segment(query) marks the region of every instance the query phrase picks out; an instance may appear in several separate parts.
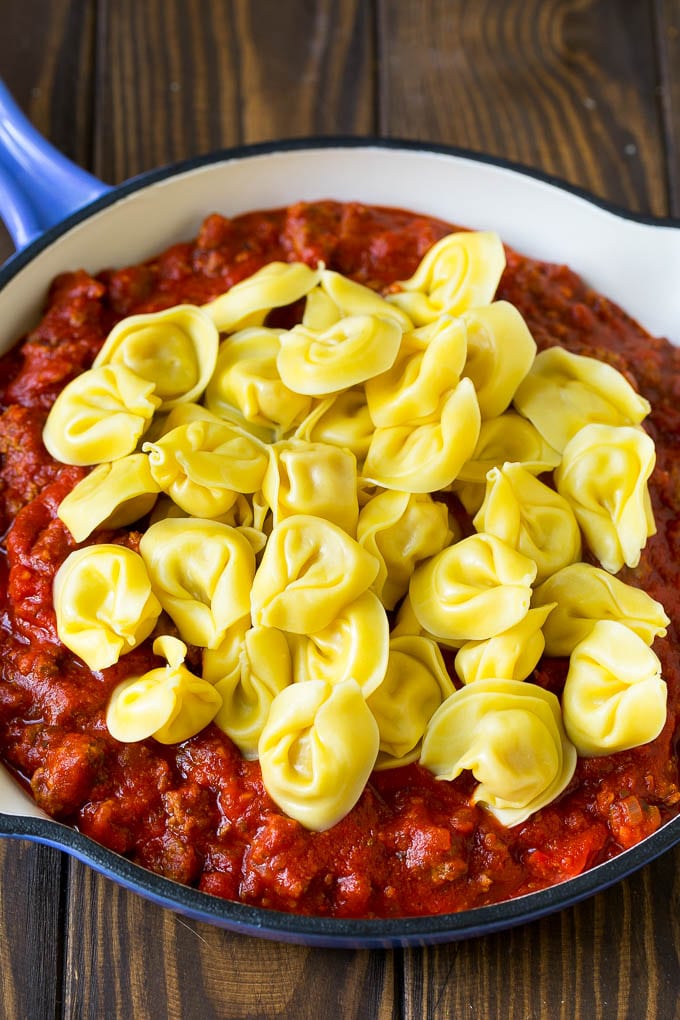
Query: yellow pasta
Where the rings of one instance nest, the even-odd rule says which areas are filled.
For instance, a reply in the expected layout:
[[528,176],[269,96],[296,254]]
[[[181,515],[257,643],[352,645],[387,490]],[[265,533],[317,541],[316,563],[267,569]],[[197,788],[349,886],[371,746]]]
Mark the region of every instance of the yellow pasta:
[[581,428],[565,447],[562,462],[555,472],[556,489],[571,504],[588,546],[606,570],[616,574],[624,565],[636,567],[648,537],[656,532],[647,483],[655,464],[654,442],[641,428],[592,424]]
[[482,484],[482,494],[488,471],[507,462],[518,463],[526,470],[535,475],[554,469],[561,462],[561,455],[546,442],[533,424],[511,409],[498,416],[482,420],[477,444],[470,460],[466,462],[458,473],[457,481]]
[[502,467],[489,470],[484,502],[472,522],[478,531],[495,535],[534,561],[537,567],[536,584],[563,567],[581,559],[581,536],[577,520],[568,501],[518,464],[506,463]]
[[515,406],[533,423],[552,446],[561,452],[570,440],[583,426],[593,423],[615,426],[626,425],[639,425],[650,410],[649,402],[639,395],[622,375],[613,366],[593,358],[574,354],[560,347],[552,347],[538,354],[529,373],[518,388],[514,400]]
[[231,738],[246,759],[254,760],[258,753],[258,743],[268,717],[271,705],[276,695],[292,682],[291,657],[284,633],[271,628],[257,627],[246,630],[240,650],[238,667],[216,682],[215,689],[221,696],[222,704],[214,719],[215,724]]
[[464,313],[462,319],[466,326],[468,351],[464,374],[472,380],[475,386],[482,418],[492,418],[501,414],[507,409],[515,394],[517,388],[532,366],[536,353],[536,344],[522,316],[514,306],[505,301],[498,301],[487,306],[473,309]]
[[460,647],[455,657],[455,671],[465,685],[483,679],[503,678],[521,681],[528,678],[538,663],[545,648],[545,639],[542,629],[556,603],[548,603],[538,608],[529,609],[523,619],[507,630],[484,640],[467,642]]
[[269,311],[275,308],[292,304],[307,294],[320,280],[321,268],[314,270],[300,262],[289,263],[274,261],[266,265],[249,277],[232,286],[227,292],[205,305],[204,309],[220,332],[234,332],[243,328],[262,325]]
[[151,475],[148,458],[143,454],[131,454],[116,461],[96,466],[61,502],[57,514],[69,530],[76,542],[82,542],[95,530],[101,528],[120,528],[135,522],[148,513],[154,507],[160,488]]
[[480,640],[494,636],[519,623],[529,609],[532,585],[536,572],[535,563],[493,535],[476,534],[461,540],[416,568],[410,581],[409,594],[412,609],[421,626],[433,636],[461,641]]
[[330,625],[346,606],[368,590],[378,573],[379,561],[336,525],[317,517],[299,515],[285,519],[273,529],[253,581],[251,593],[251,610],[254,623],[300,634],[312,634]]
[[268,467],[261,484],[263,497],[272,511],[275,525],[287,517],[303,514],[321,517],[338,525],[354,538],[358,519],[357,478],[356,459],[350,451],[329,444],[290,439],[271,445]]
[[215,685],[221,681],[238,679],[241,665],[241,656],[244,646],[246,633],[251,629],[250,613],[247,613],[227,627],[219,645],[212,649],[203,647],[202,654],[202,678]]
[[616,620],[624,624],[650,646],[656,637],[665,637],[670,621],[662,605],[643,590],[627,584],[600,568],[586,563],[575,563],[560,570],[535,589],[531,604],[537,607],[555,603],[555,607],[547,619],[543,629],[547,654],[553,656],[568,656],[578,644],[590,634],[596,622],[602,619]]
[[155,443],[145,442],[142,450],[148,454],[152,476],[160,488],[172,498],[175,503],[188,513],[198,517],[214,518],[226,513],[233,505],[239,493],[252,493],[260,488],[268,463],[268,449],[252,436],[228,422],[197,419],[166,432]]
[[417,759],[423,734],[432,716],[443,700],[453,693],[454,687],[436,642],[428,637],[403,635],[391,638],[389,645],[389,656],[386,674],[382,683],[367,699],[367,703],[377,721],[380,735],[380,750],[376,764],[377,769],[397,767]]
[[425,732],[420,760],[437,778],[453,780],[464,770],[470,770],[479,782],[472,795],[473,802],[483,804],[503,825],[511,827],[521,823],[542,807],[551,802],[566,788],[574,772],[577,755],[564,730],[559,703],[555,695],[535,685],[515,680],[494,678],[479,680],[451,694],[435,712]]
[[328,829],[348,813],[359,799],[375,763],[379,747],[378,726],[356,682],[351,680],[335,684],[312,680],[285,688],[275,698],[259,742],[258,753],[265,788],[277,805],[308,829],[318,831]]
[[404,425],[376,429],[371,440],[363,471],[364,478],[386,488],[418,493],[437,491],[451,484],[461,467],[471,456],[478,438],[480,423],[480,413],[474,386],[469,379],[463,378],[455,389],[444,395],[435,414],[424,420],[417,419]]
[[580,755],[589,756],[606,755],[639,746],[656,738],[663,728],[666,718],[667,692],[659,660],[643,640],[623,624],[612,620],[602,620],[595,623],[590,633],[573,649],[562,698],[562,706],[565,728]]
[[161,399],[154,394],[154,384],[140,377],[121,364],[103,366],[85,371],[70,382],[59,394],[48,415],[43,432],[43,442],[51,456],[63,463],[87,466],[115,460],[132,452],[149,424]]
[[358,683],[364,697],[368,697],[383,682],[387,665],[389,645],[389,627],[385,610],[375,594],[367,591],[341,610],[328,626],[311,634],[288,634],[288,641],[293,657],[295,681],[323,680],[329,683],[340,683],[350,679]]
[[131,678],[116,687],[109,702],[106,718],[107,727],[114,738],[122,742],[138,741],[152,736],[162,744],[176,744],[189,739],[211,722],[220,707],[222,699],[218,691],[209,683],[191,673],[184,664],[187,649],[183,642],[171,636],[165,635],[157,638],[153,646],[154,654],[165,657],[168,665],[150,671],[137,678]]
[[490,232],[461,231],[447,235],[429,249],[411,278],[400,283],[400,291],[389,295],[386,300],[402,309],[417,326],[425,325],[443,314],[457,316],[471,308],[484,306],[492,300],[505,267],[505,252],[501,241],[497,234]]
[[325,331],[313,331],[301,324],[281,333],[277,367],[284,384],[297,393],[315,396],[325,396],[362,382],[391,367],[397,355],[403,332],[394,319],[371,315],[345,316]]
[[233,527],[210,520],[168,518],[151,526],[141,538],[140,547],[156,596],[176,625],[185,643],[216,649],[223,639],[229,626],[244,616],[249,610],[251,586],[255,569],[255,556],[249,541]]
[[400,425],[435,413],[444,394],[457,386],[466,361],[467,345],[467,333],[463,320],[442,317],[431,324],[405,334],[394,364],[386,371],[366,381],[365,389],[369,412],[374,423],[381,428]]
[[280,347],[278,331],[261,327],[242,330],[228,337],[220,347],[215,370],[206,390],[205,403],[212,412],[221,417],[240,416],[247,425],[254,425],[271,430],[273,436],[287,432],[311,411],[311,398],[295,393],[282,382],[276,364]]
[[209,316],[195,305],[183,304],[157,312],[130,316],[120,321],[110,333],[94,361],[94,367],[105,365],[123,365],[140,377],[154,384],[154,394],[161,399],[161,410],[168,410],[181,401],[196,401],[204,391],[215,368],[218,346],[218,332]]
[[357,541],[378,559],[381,567],[373,586],[386,608],[391,610],[407,591],[410,578],[416,565],[439,552],[454,539],[446,505],[433,499],[429,494],[413,494],[389,490],[375,494],[361,509],[357,529]]
[[151,633],[161,612],[161,605],[152,590],[150,579],[142,558],[129,548],[114,544],[98,544],[71,552],[57,572],[53,586],[53,600],[59,637],[63,644],[81,658],[91,670],[101,670],[116,663],[119,657],[138,645]]
[[319,400],[316,406],[305,420],[296,428],[295,438],[311,442],[326,443],[350,450],[361,465],[365,460],[374,430],[374,424],[368,409],[364,387],[360,385]]
[[[394,320],[403,331],[414,328],[410,318],[394,304],[387,301],[373,290],[337,272],[324,270],[321,275],[319,286],[330,300],[337,311],[337,320],[346,316],[365,315],[378,316]],[[326,305],[322,314],[318,307],[315,315],[329,319],[329,306]]]

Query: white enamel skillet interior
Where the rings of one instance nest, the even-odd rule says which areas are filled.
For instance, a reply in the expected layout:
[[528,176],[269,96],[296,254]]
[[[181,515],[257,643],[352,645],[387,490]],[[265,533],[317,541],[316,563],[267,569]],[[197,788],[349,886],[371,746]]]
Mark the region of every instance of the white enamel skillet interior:
[[[230,217],[251,210],[277,207],[302,200],[331,199],[394,206],[436,216],[457,225],[497,231],[505,242],[527,255],[571,266],[593,287],[621,305],[650,332],[680,344],[680,223],[628,215],[545,176],[471,153],[404,142],[343,139],[291,141],[230,150],[146,174],[108,192],[42,234],[0,269],[0,352],[4,352],[39,319],[50,281],[60,272],[81,267],[93,273],[105,268],[136,264],[175,242],[194,238],[204,217],[215,211]],[[451,915],[390,920],[358,921],[301,917],[224,901],[154,875],[90,841],[74,830],[48,819],[18,784],[0,766],[0,834],[30,839],[62,848],[130,889],[188,916],[242,932],[304,944],[363,947],[429,944],[489,933],[553,912],[607,887],[660,855],[680,840],[680,817],[614,860],[548,890],[504,903]]]

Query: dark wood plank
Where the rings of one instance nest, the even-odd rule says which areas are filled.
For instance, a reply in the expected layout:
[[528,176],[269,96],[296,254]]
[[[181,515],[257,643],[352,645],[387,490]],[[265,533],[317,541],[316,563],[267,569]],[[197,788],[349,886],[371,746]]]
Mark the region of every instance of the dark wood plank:
[[378,0],[380,48],[380,131],[385,134],[424,138],[502,156],[546,171],[631,209],[660,214],[667,212],[666,175],[657,87],[654,20],[651,2],[621,3],[617,0],[506,0],[501,5],[494,0],[437,0],[425,6],[390,0]]
[[183,0],[151,0],[141,5],[134,0],[100,0],[98,24],[98,95],[95,169],[101,176],[113,182],[158,165],[239,143],[312,134],[368,133],[373,129],[372,46],[370,7],[359,0],[279,3],[275,0],[257,2],[206,0],[199,5]]
[[60,904],[62,860],[58,851],[14,840],[3,840],[0,844],[0,992],[0,1015],[9,1018],[48,1018],[58,1015],[60,1004],[62,963],[60,934],[63,922]]
[[656,0],[657,41],[661,79],[659,93],[666,137],[666,161],[669,195],[669,212],[676,217],[680,217],[680,0]]
[[678,1015],[677,991],[680,986],[678,911],[680,852],[675,851],[609,891],[561,913],[505,933],[433,949],[426,954],[406,954],[405,1015],[429,1019],[465,1016],[490,1018],[521,1017],[525,1020],[545,1018],[610,1017],[662,1020]]
[[396,1018],[394,995],[394,966],[393,953],[314,950],[241,936],[183,918],[124,891],[82,865],[72,865],[69,910],[73,923],[68,932],[65,966],[64,1015],[88,1017],[125,1016],[141,1020],[154,1020],[161,1016],[171,1020],[203,1020],[237,1018],[316,1020],[319,1016],[383,1020]]

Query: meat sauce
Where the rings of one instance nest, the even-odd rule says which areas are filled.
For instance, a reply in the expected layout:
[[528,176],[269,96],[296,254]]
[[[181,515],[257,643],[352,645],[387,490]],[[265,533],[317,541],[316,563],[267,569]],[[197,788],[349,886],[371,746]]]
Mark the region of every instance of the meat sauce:
[[[680,349],[652,337],[617,307],[595,292],[567,267],[538,262],[510,250],[498,295],[518,306],[540,348],[556,344],[613,364],[651,401],[653,410],[645,425],[656,443],[657,465],[650,484],[658,531],[645,548],[639,568],[620,575],[661,601],[672,621],[667,639],[655,643],[668,687],[668,720],[659,738],[646,746],[607,757],[580,760],[570,786],[558,800],[510,830],[469,800],[475,781],[466,772],[453,782],[439,781],[417,764],[373,774],[357,806],[328,832],[310,832],[278,810],[263,788],[258,762],[245,761],[230,740],[213,724],[182,744],[167,747],[152,740],[122,745],[111,737],[105,725],[105,705],[118,682],[158,665],[147,642],[104,671],[91,673],[57,638],[51,591],[54,573],[76,544],[56,514],[60,501],[87,472],[55,463],[42,446],[41,431],[53,399],[69,380],[89,366],[114,323],[127,315],[158,310],[183,302],[205,303],[274,259],[318,262],[379,290],[411,275],[425,252],[452,228],[446,223],[404,211],[327,201],[229,218],[209,216],[195,241],[176,245],[143,265],[102,272],[95,279],[82,271],[63,274],[53,283],[41,323],[0,364],[0,526],[5,535],[1,570],[0,755],[47,813],[155,872],[221,897],[284,911],[342,917],[384,917],[453,912],[510,898],[566,880],[636,844],[680,810],[676,745],[680,688],[679,645],[680,567]],[[559,694],[566,674],[567,660],[543,658],[532,680]],[[119,542],[137,549],[138,531],[97,532],[96,541]],[[268,324],[286,325],[286,309],[273,313]],[[187,663],[200,672],[200,651],[192,649]]]

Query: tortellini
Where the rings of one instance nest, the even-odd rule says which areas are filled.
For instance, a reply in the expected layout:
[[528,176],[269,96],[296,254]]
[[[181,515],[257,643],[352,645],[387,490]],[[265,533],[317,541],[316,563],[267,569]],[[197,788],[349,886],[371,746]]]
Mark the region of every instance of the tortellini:
[[274,627],[300,634],[312,634],[330,625],[343,609],[367,590],[374,581],[379,569],[379,561],[336,525],[317,517],[298,515],[285,519],[273,529],[253,581],[250,595],[252,617],[255,624]]
[[235,411],[246,423],[270,429],[273,435],[287,431],[297,422],[303,419],[311,409],[311,397],[291,391],[281,380],[276,364],[280,347],[278,331],[261,327],[242,330],[228,337],[220,347],[214,372],[206,390],[205,401],[208,408],[218,416],[230,418]]
[[404,635],[390,638],[387,670],[384,680],[366,700],[377,722],[380,735],[380,750],[376,764],[377,769],[396,767],[417,759],[423,734],[428,723],[437,708],[455,690],[437,643],[428,637]]
[[548,603],[540,607],[530,609],[519,622],[507,630],[484,640],[467,642],[460,647],[455,658],[455,671],[463,683],[467,684],[482,679],[490,679],[499,677],[521,681],[530,676],[544,651],[546,642],[542,629],[556,603]]
[[168,410],[181,401],[196,401],[206,388],[215,368],[219,339],[217,329],[208,315],[196,306],[184,304],[157,312],[130,316],[119,322],[110,333],[94,361],[94,366],[122,364],[138,376],[155,384],[154,393],[162,400],[160,410]]
[[612,425],[639,425],[650,409],[648,401],[639,395],[622,375],[612,366],[593,358],[574,354],[560,347],[551,347],[537,355],[530,371],[518,388],[514,400],[515,405],[524,416],[531,420],[550,444],[561,452],[573,436],[584,426],[592,423]]
[[443,396],[436,413],[424,420],[417,419],[404,425],[376,428],[370,443],[363,470],[366,478],[386,488],[419,493],[430,492],[443,489],[455,479],[462,466],[471,456],[479,436],[480,414],[475,390],[471,381],[464,377],[453,390]]
[[467,347],[467,333],[463,320],[444,317],[431,324],[405,334],[394,364],[386,372],[373,376],[364,384],[369,411],[374,424],[379,427],[403,425],[436,412],[443,394],[457,386],[466,361]]
[[460,231],[445,236],[428,251],[411,278],[400,283],[400,291],[386,298],[407,313],[416,326],[426,325],[444,314],[457,316],[471,308],[485,305],[492,301],[505,266],[505,252],[500,238],[494,232],[476,232]]
[[153,736],[159,743],[172,744],[183,742],[199,732],[212,721],[222,702],[220,694],[211,684],[190,672],[184,664],[187,649],[183,642],[169,635],[162,635],[155,640],[153,647],[154,654],[165,657],[168,665],[150,671],[137,678],[130,678],[116,687],[109,702],[106,718],[107,727],[114,738],[122,742],[138,741]]
[[580,755],[597,756],[625,750],[649,742],[659,735],[665,723],[667,693],[658,658],[641,638],[623,624],[610,619],[596,622],[590,634],[573,649],[562,698],[562,708],[565,728]]
[[534,562],[494,536],[478,534],[470,536],[451,546],[416,568],[409,584],[410,603],[415,616],[425,630],[436,637],[465,641],[489,638],[517,624],[526,614],[530,606],[531,586],[537,573]]
[[227,292],[205,305],[204,309],[220,332],[234,332],[243,328],[262,325],[268,312],[275,308],[292,304],[307,294],[320,280],[322,269],[315,270],[299,262],[288,263],[275,261],[265,265],[251,276],[234,285]]
[[612,426],[593,424],[581,428],[565,447],[561,464],[555,471],[555,480],[558,492],[570,502],[588,545],[603,567],[614,574],[624,566],[636,567],[648,537],[655,533],[655,525],[647,483],[655,464],[654,442],[642,429],[629,426]]
[[374,429],[374,424],[368,409],[364,387],[356,386],[322,399],[295,431],[295,437],[310,442],[328,443],[351,451],[359,463],[364,464]]
[[[280,631],[271,628],[255,627],[246,631],[240,644],[237,666],[216,682],[215,687],[221,698],[221,705],[214,719],[215,724],[229,736],[246,759],[254,760],[257,756],[259,740],[267,720],[272,702],[277,695],[293,681],[291,658],[285,635]],[[204,678],[206,673],[204,656]]]
[[553,656],[568,656],[581,641],[589,635],[598,619],[618,620],[639,636],[647,645],[651,645],[656,637],[665,637],[669,619],[661,604],[642,590],[625,583],[601,568],[585,563],[575,563],[560,570],[534,590],[532,605],[539,607],[554,603],[555,607],[548,617],[543,628],[547,654]]
[[391,367],[397,355],[403,331],[393,319],[372,315],[354,315],[345,317],[324,331],[313,331],[301,324],[281,333],[277,367],[283,382],[291,389],[299,393],[312,396],[324,396],[360,383]]
[[144,443],[143,451],[149,455],[151,473],[158,486],[172,498],[175,503],[188,513],[198,517],[214,518],[226,513],[233,505],[239,493],[252,493],[260,488],[269,460],[267,448],[251,435],[227,422],[197,419],[168,431],[155,442]]
[[[337,272],[325,270],[321,273],[320,287],[336,310],[336,316],[331,322],[329,306],[325,307],[323,315],[328,327],[345,316],[364,315],[375,315],[394,320],[404,331],[414,328],[410,318],[395,305],[391,304],[371,289]],[[311,319],[311,310],[306,318]],[[320,318],[318,308],[316,318]],[[310,325],[308,320],[304,325]]]
[[43,431],[43,442],[50,455],[62,463],[87,466],[115,460],[132,452],[149,424],[161,400],[154,393],[154,383],[143,379],[121,364],[93,368],[82,373],[65,386],[58,396],[49,413]]
[[428,494],[415,495],[408,493],[388,490],[376,494],[361,508],[357,530],[357,541],[380,561],[380,569],[373,586],[387,609],[392,610],[407,591],[410,578],[416,564],[441,551],[453,538],[446,504],[435,500]]
[[568,501],[518,464],[507,463],[501,467],[489,470],[484,501],[473,522],[478,531],[495,535],[534,561],[537,567],[536,584],[563,567],[581,558],[581,536],[577,520]]
[[215,649],[224,638],[227,628],[249,611],[251,587],[255,570],[255,555],[247,538],[234,528],[218,522],[198,519],[169,518],[153,524],[141,538],[140,550],[159,601],[176,625],[185,643]]
[[387,667],[389,643],[389,626],[384,608],[375,594],[368,590],[343,609],[327,627],[310,634],[288,634],[288,640],[293,656],[294,674],[296,681],[324,680],[330,683],[337,683],[352,679],[358,683],[364,697],[369,697],[383,681]]
[[104,527],[115,529],[135,522],[149,512],[155,504],[160,488],[152,476],[147,457],[142,454],[131,454],[116,461],[96,466],[61,502],[58,509],[58,516],[68,528],[76,542],[82,542],[96,529]]
[[563,792],[573,776],[577,755],[564,730],[559,703],[555,695],[535,685],[516,680],[491,678],[479,680],[451,694],[435,712],[425,732],[420,759],[421,764],[441,779],[454,779],[464,770],[470,770],[479,783],[472,795],[473,802],[483,804],[504,825],[510,827],[520,824],[541,807],[551,802]]
[[359,510],[358,504],[356,459],[350,451],[328,444],[291,439],[271,445],[268,468],[262,482],[263,497],[272,511],[275,525],[287,517],[303,514],[324,518],[340,526],[353,537],[356,533]]
[[309,830],[322,831],[331,827],[349,812],[359,799],[375,763],[379,748],[379,728],[355,680],[331,684],[318,679],[285,687],[274,699],[257,749],[265,788],[277,805]]
[[91,670],[101,670],[116,663],[121,656],[141,643],[153,630],[161,611],[161,604],[152,590],[151,582],[142,558],[130,548],[114,544],[101,544],[85,547],[70,553],[57,572],[53,586],[53,600],[59,637],[63,644],[81,658]]
[[505,301],[497,301],[485,307],[472,309],[463,314],[462,318],[467,330],[467,358],[463,374],[474,382],[482,418],[493,418],[503,413],[508,407],[520,382],[530,370],[536,354],[536,344],[522,316],[514,306]]
[[532,423],[510,409],[499,416],[482,420],[477,444],[470,460],[463,465],[456,478],[460,481],[485,484],[488,471],[507,462],[518,463],[526,470],[535,475],[554,469],[561,462],[561,455],[547,443]]

